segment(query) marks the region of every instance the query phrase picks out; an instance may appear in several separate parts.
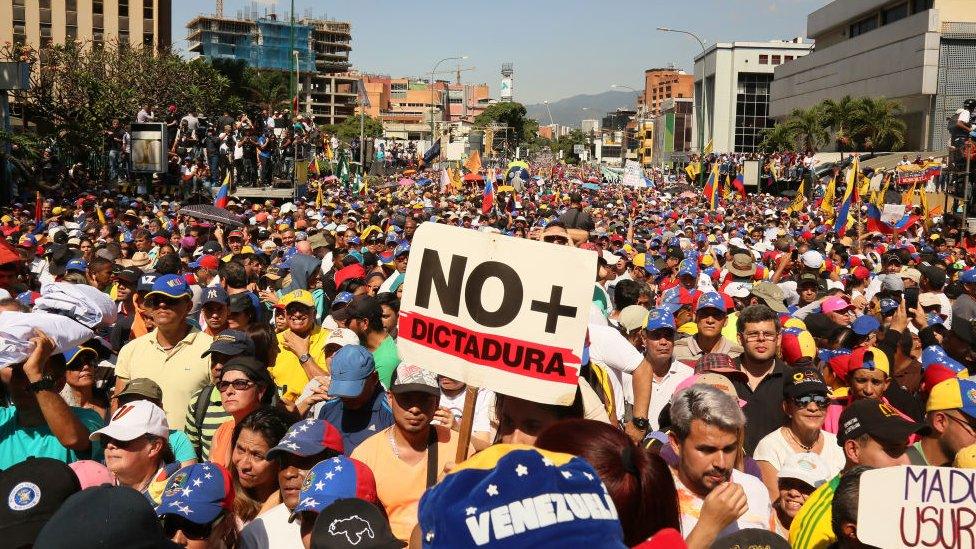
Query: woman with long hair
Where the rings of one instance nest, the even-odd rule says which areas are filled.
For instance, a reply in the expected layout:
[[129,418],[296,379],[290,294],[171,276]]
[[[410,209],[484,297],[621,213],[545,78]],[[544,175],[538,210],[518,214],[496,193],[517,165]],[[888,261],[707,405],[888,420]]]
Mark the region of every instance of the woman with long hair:
[[235,425],[232,441],[232,453],[230,470],[236,493],[234,508],[238,520],[245,524],[279,503],[278,464],[274,459],[266,459],[267,452],[278,444],[287,431],[290,424],[281,414],[270,407],[261,407],[245,417]]
[[232,439],[236,424],[249,414],[263,405],[269,404],[274,390],[274,384],[264,364],[252,357],[244,356],[236,356],[227,361],[223,366],[216,387],[220,394],[222,406],[231,417],[217,428],[212,439],[209,457],[211,461],[229,468],[233,451]]
[[665,528],[681,529],[677,494],[673,478],[667,464],[660,456],[637,445],[622,431],[602,422],[583,419],[567,419],[553,424],[539,434],[534,446],[547,450],[579,456],[592,465],[605,485],[615,505],[624,533],[624,541],[629,546],[638,545]]

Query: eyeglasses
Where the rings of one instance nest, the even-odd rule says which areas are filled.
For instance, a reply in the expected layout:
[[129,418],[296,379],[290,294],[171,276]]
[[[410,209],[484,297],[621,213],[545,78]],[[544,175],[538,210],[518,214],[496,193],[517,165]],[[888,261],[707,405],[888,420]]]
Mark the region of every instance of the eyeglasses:
[[811,402],[816,404],[818,408],[825,409],[829,404],[829,399],[826,395],[818,394],[810,394],[797,397],[793,397],[793,401],[796,406],[803,408],[807,407]]
[[560,235],[548,235],[543,237],[543,241],[547,243],[552,243],[560,245],[564,245],[568,244],[568,238]]
[[970,421],[962,419],[946,413],[945,416],[950,419],[966,427],[971,435],[976,435],[976,427]]
[[304,305],[299,305],[295,306],[289,305],[285,311],[287,316],[292,317],[304,318],[310,316],[310,308]]
[[256,384],[252,381],[245,379],[239,379],[231,381],[220,381],[215,385],[219,392],[226,392],[231,386],[238,391],[243,391],[251,388]]
[[158,308],[161,306],[171,309],[180,304],[183,299],[159,296],[150,296],[144,302],[145,306],[152,309]]
[[744,340],[751,342],[771,340],[775,339],[778,335],[778,332],[767,332],[747,332],[743,334]]
[[223,517],[222,513],[218,518],[213,521],[203,524],[198,524],[177,515],[167,515],[163,517],[162,522],[163,529],[166,537],[171,539],[180,530],[188,540],[203,540],[209,538],[214,527]]

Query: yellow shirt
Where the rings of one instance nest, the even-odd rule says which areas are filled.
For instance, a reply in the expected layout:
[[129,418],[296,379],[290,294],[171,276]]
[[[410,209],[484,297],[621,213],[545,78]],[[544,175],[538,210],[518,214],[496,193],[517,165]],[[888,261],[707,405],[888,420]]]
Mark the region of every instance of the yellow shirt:
[[196,329],[191,329],[188,334],[169,351],[164,350],[158,343],[155,330],[137,338],[124,345],[119,353],[115,369],[117,377],[126,380],[138,378],[149,378],[159,385],[163,393],[162,403],[170,429],[183,430],[191,395],[209,382],[210,370],[210,360],[201,356],[210,348],[213,338]]
[[790,547],[797,549],[825,549],[836,541],[832,525],[832,501],[840,480],[840,474],[817,488],[810,496],[798,512],[790,526],[789,539]]
[[[367,465],[373,471],[378,496],[387,513],[394,536],[402,540],[408,540],[418,521],[418,513],[419,501],[426,489],[427,473],[427,457],[411,466],[395,456],[390,442],[391,426],[368,438],[354,449],[350,457]],[[455,461],[458,442],[458,433],[442,427],[437,427],[438,438],[437,455],[437,471],[439,475],[448,461]],[[469,449],[469,455],[474,454],[473,449]]]
[[[298,356],[285,348],[283,336],[287,331],[277,334],[279,352],[274,366],[268,369],[278,387],[282,389],[282,398],[294,402],[301,393],[309,379],[304,369],[298,361]],[[309,353],[315,362],[323,371],[328,372],[324,351],[325,343],[331,331],[315,326],[310,334],[309,343]]]

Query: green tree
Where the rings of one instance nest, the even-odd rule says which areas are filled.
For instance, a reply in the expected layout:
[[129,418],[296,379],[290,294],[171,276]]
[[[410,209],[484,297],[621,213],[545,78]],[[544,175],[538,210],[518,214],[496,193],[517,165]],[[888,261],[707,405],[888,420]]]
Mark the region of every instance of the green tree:
[[794,128],[786,122],[782,122],[762,131],[762,139],[760,147],[765,153],[792,151],[796,151],[796,136]]
[[830,135],[821,110],[817,107],[805,110],[801,109],[794,110],[789,116],[786,123],[791,129],[796,142],[803,149],[807,151],[816,151],[829,141]]
[[[513,149],[517,146],[528,143],[536,133],[531,131],[532,123],[526,117],[527,111],[521,103],[513,102],[500,102],[489,105],[474,121],[475,128],[483,129],[493,123],[506,124],[510,129],[507,134],[509,148]],[[498,137],[504,139],[504,134],[499,132]],[[535,129],[538,130],[538,123],[535,123]]]
[[859,101],[849,96],[845,96],[837,101],[828,99],[823,101],[819,106],[825,122],[834,132],[834,137],[838,150],[842,152],[849,150],[853,143],[849,130],[852,126],[853,118],[852,114]]
[[284,107],[289,107],[288,103],[291,98],[289,76],[282,71],[262,70],[247,67],[244,73],[244,87],[248,93],[248,104],[270,111],[279,110]]
[[[338,139],[348,142],[359,138],[360,132],[360,116],[354,115],[339,124],[322,126],[322,130],[331,135],[336,135]],[[381,121],[375,118],[368,116],[363,116],[363,135],[368,138],[375,138],[383,135],[383,127]]]
[[862,148],[873,152],[877,150],[897,151],[904,146],[907,126],[904,120],[899,117],[902,111],[902,107],[898,102],[881,97],[877,98],[863,97],[855,105],[852,113],[856,125],[851,131]]
[[568,164],[578,164],[580,160],[579,156],[574,153],[574,146],[580,144],[586,144],[586,135],[579,129],[572,129],[569,134],[561,136],[557,139],[553,145],[553,151],[557,158],[561,151],[564,159]]

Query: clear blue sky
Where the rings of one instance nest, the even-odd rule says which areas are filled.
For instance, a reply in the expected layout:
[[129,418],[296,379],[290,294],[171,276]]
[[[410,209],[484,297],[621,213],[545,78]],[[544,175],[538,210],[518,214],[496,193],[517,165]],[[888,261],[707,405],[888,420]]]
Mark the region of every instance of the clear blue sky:
[[[464,66],[474,66],[477,70],[462,73],[462,81],[488,83],[493,97],[498,95],[501,63],[512,62],[515,68],[515,99],[526,104],[607,90],[612,82],[640,88],[644,69],[672,63],[691,72],[693,56],[700,48],[692,37],[655,31],[658,25],[693,30],[708,44],[721,41],[785,39],[805,35],[807,14],[829,2],[820,0],[498,0],[477,3],[470,0],[422,0],[411,2],[384,0],[327,1],[295,0],[296,14],[302,15],[311,7],[312,14],[351,22],[353,39],[351,61],[358,70],[399,76],[420,76],[444,56],[469,55]],[[173,46],[185,50],[185,23],[197,14],[214,12],[213,0],[173,0]],[[242,0],[225,0],[225,15],[233,16],[245,5]],[[276,4],[279,15],[287,17],[291,2],[281,1]],[[273,3],[264,0],[261,10]]]

